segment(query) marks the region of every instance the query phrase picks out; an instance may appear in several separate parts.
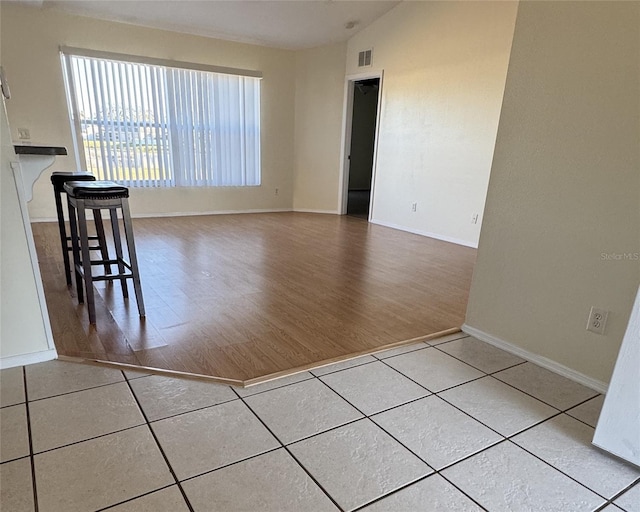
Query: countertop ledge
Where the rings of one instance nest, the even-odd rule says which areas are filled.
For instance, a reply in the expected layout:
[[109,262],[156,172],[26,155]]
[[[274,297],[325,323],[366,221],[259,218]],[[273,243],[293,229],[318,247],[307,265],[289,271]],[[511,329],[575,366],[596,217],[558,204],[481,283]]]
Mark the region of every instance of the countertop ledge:
[[27,145],[16,144],[14,147],[15,153],[18,155],[40,155],[63,156],[68,154],[65,147],[54,146],[32,145]]

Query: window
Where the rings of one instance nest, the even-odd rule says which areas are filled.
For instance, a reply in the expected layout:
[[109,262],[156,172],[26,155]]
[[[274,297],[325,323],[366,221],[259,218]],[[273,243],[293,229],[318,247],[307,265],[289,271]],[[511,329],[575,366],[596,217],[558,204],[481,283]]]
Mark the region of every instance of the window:
[[72,125],[75,135],[78,166],[93,173],[100,179],[112,180],[130,186],[153,187],[189,186],[255,186],[260,184],[260,73],[222,68],[206,68],[198,65],[122,56],[82,50],[61,49]]

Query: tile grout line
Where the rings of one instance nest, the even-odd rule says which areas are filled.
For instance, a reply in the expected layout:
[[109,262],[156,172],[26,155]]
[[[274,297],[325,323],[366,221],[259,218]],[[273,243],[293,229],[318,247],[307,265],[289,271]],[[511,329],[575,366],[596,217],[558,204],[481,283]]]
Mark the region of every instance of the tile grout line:
[[[98,385],[66,392],[53,395],[30,400],[32,402],[37,402],[53,398],[57,398],[59,397],[90,390],[102,388],[110,386],[124,382],[126,382],[126,378],[125,380],[116,381]],[[79,363],[69,363],[72,364],[81,364]],[[118,369],[114,371],[119,371]]]
[[[496,373],[499,373],[504,370],[501,370],[488,375],[489,376],[500,382],[537,400],[548,406],[553,408],[561,412],[565,412],[570,409],[587,401],[597,397],[600,393],[594,390],[590,390],[596,393],[592,396],[577,404],[573,405],[566,409],[562,409],[551,404],[542,399],[537,397],[526,391],[520,389],[514,385],[508,382],[502,380],[495,376]],[[529,361],[525,361],[526,364]]]
[[27,424],[29,448],[29,455],[31,470],[32,484],[32,488],[34,503],[34,512],[39,512],[39,506],[37,492],[36,474],[35,467],[35,462],[33,448],[33,444],[30,412],[28,395],[27,378],[26,369],[23,365],[22,369],[25,401],[25,407]]
[[594,512],[599,512],[603,510],[609,505],[613,505],[617,507],[621,510],[626,511],[626,509],[624,509],[619,505],[613,502],[618,499],[629,491],[637,485],[640,486],[640,477],[633,481],[634,482],[623,489],[616,494]]
[[[608,499],[594,490],[590,488],[586,485],[578,481],[572,477],[543,459],[525,449],[513,441],[512,438],[527,431],[536,427],[565,413],[565,411],[560,410],[541,400],[512,386],[511,387],[551,407],[557,411],[557,413],[531,425],[508,436],[504,435],[485,424],[481,421],[465,411],[447,401],[447,400],[438,394],[452,389],[485,377],[486,376],[490,377],[494,375],[485,373],[485,376],[480,377],[455,386],[450,387],[437,392],[432,392],[427,388],[419,383],[415,381],[389,365],[386,365],[392,368],[405,377],[411,380],[433,394],[428,396],[435,396],[442,400],[484,426],[488,428],[503,438],[502,440],[498,442],[486,447],[479,451],[469,455],[449,465],[438,470],[434,470],[436,474],[440,474],[440,472],[469,458],[485,451],[500,444],[505,441],[509,441],[517,447],[522,449],[531,455],[545,463],[547,465],[574,481],[583,487],[606,500]],[[416,456],[426,464],[429,464],[425,461],[406,446],[385,429],[379,425],[371,418],[369,416],[365,415],[366,418],[370,419],[373,423],[379,427],[386,433]],[[361,410],[356,407],[344,397],[319,378],[319,379],[333,391],[337,393],[337,394],[351,405],[357,410],[363,414]],[[568,410],[594,398],[592,397],[587,399],[582,402],[575,405],[566,410]],[[407,404],[406,403],[394,407],[385,411],[380,412],[385,412]],[[522,365],[527,361],[514,365],[511,367]],[[429,397],[422,397],[413,401],[414,402]],[[466,495],[465,493],[451,482],[449,482],[453,485]],[[499,372],[504,370],[497,370],[495,373]],[[404,487],[407,487],[413,484],[408,484]],[[390,493],[392,494],[398,491],[397,490]],[[475,502],[470,496],[468,497]],[[495,379],[501,382],[503,382],[498,379]],[[510,384],[504,383],[508,385]]]
[[478,367],[456,356],[451,354],[440,348],[441,346],[446,345],[454,341],[458,341],[461,339],[456,339],[458,340],[453,340],[436,345],[431,347],[440,351],[440,352],[453,358],[476,369],[477,370],[487,374],[488,375],[499,372],[507,370],[526,363],[529,361],[523,360],[520,362],[508,365],[505,367],[495,371],[489,372]]
[[156,435],[151,425],[143,408],[130,383],[126,378],[122,371],[123,378],[124,376],[128,387],[134,398],[150,432],[173,478],[190,512],[195,512],[176,474],[171,465],[169,460]]
[[329,493],[304,466],[294,455],[289,449],[274,433],[251,407],[245,401],[237,392],[233,387],[232,391],[237,394],[241,401],[267,430],[281,446],[298,465],[318,487],[337,508],[340,511],[345,512],[343,508],[339,505]]
[[[250,395],[244,397],[240,395],[240,398],[246,398],[271,391],[275,389],[279,389],[283,387],[287,387],[313,378],[320,378],[325,376],[334,374],[352,369],[358,367],[363,366],[377,362],[382,362],[387,359],[414,352],[428,348],[435,348],[435,345],[430,345],[426,342],[416,342],[426,345],[422,347],[417,347],[413,350],[408,351],[404,353],[386,357],[387,358],[381,358],[377,355],[384,353],[384,351],[373,354],[366,354],[343,362],[353,361],[356,360],[360,357],[365,357],[370,356],[376,359],[372,361],[365,362],[344,368],[328,372],[321,375],[317,375],[313,373],[315,369],[316,370],[329,367],[334,364],[341,364],[341,362],[335,363],[317,368],[312,368],[305,371],[311,375],[311,377],[295,382],[286,384],[262,391],[259,391]],[[454,339],[439,343],[438,345],[446,344],[455,341],[469,337],[469,335],[464,335],[459,338]],[[510,368],[509,366],[497,371],[499,371]],[[523,363],[519,363],[512,366],[516,366]],[[259,386],[262,384],[258,384],[255,386]],[[396,350],[394,349],[387,349],[390,350]],[[245,389],[251,389],[249,388],[242,388]]]
[[515,442],[512,438],[508,438],[507,441],[514,445],[545,464],[546,465],[560,473],[599,497],[607,502],[609,499],[593,489],[584,484],[547,461],[546,461],[539,456],[520,445]]
[[[436,474],[441,476],[440,472],[445,469],[466,459],[476,455],[481,452],[503,442],[507,439],[505,437],[499,434],[497,434],[504,438],[478,451],[468,455],[461,459],[440,469],[436,469],[433,467],[425,460],[421,456],[417,454],[383,427],[370,417],[392,409],[375,413],[370,416],[366,414],[335,390],[326,382],[322,381],[327,387],[363,415],[364,417],[350,423],[354,423],[366,419],[367,419],[377,427],[387,434],[392,439],[403,447],[410,453],[416,457],[421,461],[429,468],[433,470],[433,472],[423,476],[412,482],[407,483],[400,487],[394,490],[360,506],[352,511],[353,512],[398,492]],[[484,510],[487,510],[461,489],[452,483],[459,491]],[[435,393],[397,406],[395,408],[427,398],[431,396],[437,396]],[[315,435],[321,435],[323,432]],[[344,425],[335,428],[339,428]]]
[[100,512],[107,511],[120,506],[124,504],[129,503],[140,498],[145,497],[157,492],[168,489],[174,486],[176,484],[168,484],[168,485],[152,490],[125,500],[96,510],[95,512]]
[[[273,435],[271,431],[264,423],[254,411],[245,402],[244,398],[248,398],[252,396],[258,395],[273,390],[291,386],[307,380],[316,379],[320,380],[321,382],[335,393],[344,400],[352,406],[362,414],[363,414],[363,418],[359,418],[350,422],[343,424],[319,433],[314,434],[305,438],[300,439],[288,444],[292,444],[303,441],[329,431],[336,429],[354,422],[359,421],[365,418],[372,419],[367,415],[365,414],[352,404],[336,391],[331,388],[327,383],[322,380],[322,377],[351,369],[357,367],[366,365],[376,361],[372,361],[368,363],[364,363],[347,368],[333,372],[329,372],[329,373],[317,376],[310,372],[311,377],[307,379],[289,384],[287,384],[271,389],[255,393],[246,397],[239,396],[233,387],[229,386],[243,403],[245,403],[253,413],[269,431]],[[565,413],[570,410],[591,400],[596,397],[590,397],[579,403],[575,404],[563,411],[560,411],[556,414],[524,429],[515,433],[508,437],[506,437],[501,434],[497,432],[496,433],[505,439],[502,440],[496,443],[470,455],[448,466],[436,471],[424,477],[406,485],[387,494],[378,498],[373,501],[376,501],[392,494],[404,488],[414,484],[421,480],[430,476],[434,474],[439,474],[439,472],[447,468],[477,454],[496,445],[502,443],[506,439],[510,440],[510,438],[526,431],[549,420],[558,416],[563,413]],[[486,374],[477,379],[473,379],[464,383],[454,386],[445,389],[438,392],[434,393],[422,385],[416,382],[415,381],[389,365],[384,361],[389,358],[381,359],[376,358],[377,361],[383,362],[387,367],[391,368],[398,373],[409,380],[412,381],[422,388],[426,390],[430,395],[422,397],[406,402],[397,405],[377,412],[372,414],[371,416],[375,416],[375,415],[395,409],[416,401],[420,400],[429,396],[436,396],[450,405],[459,410],[474,420],[486,427],[495,432],[495,431],[480,421],[464,411],[460,410],[459,408],[454,405],[447,402],[444,398],[440,397],[438,393],[440,393],[456,387],[461,386],[470,382],[474,380],[478,380],[487,376],[491,376],[493,375],[485,372],[482,372]],[[279,440],[277,436],[274,436],[285,450],[289,453],[304,470],[308,473],[304,467],[293,455],[287,448],[287,445],[285,445]],[[495,379],[504,383],[520,392],[544,403],[545,402],[523,391],[516,388],[505,382]],[[551,467],[561,473],[566,474],[556,468],[539,457],[538,457],[533,454],[532,455]],[[218,404],[213,404],[210,406],[199,408],[197,410],[205,409],[211,407],[232,401],[233,400],[227,400],[226,402],[222,402]],[[98,387],[102,387],[115,384],[117,383],[115,382],[99,386],[95,386],[86,389],[94,389]],[[524,362],[496,371],[492,373],[497,373],[506,369],[523,364]],[[618,492],[618,496],[623,494],[635,484],[633,484],[619,493]],[[401,443],[394,437],[383,429],[381,430],[385,431],[389,435],[397,442],[403,446],[405,446]],[[194,411],[186,411],[183,413],[179,413],[174,415],[170,417],[180,416],[179,415],[188,413]],[[149,427],[151,426],[151,423],[143,412],[144,417]],[[311,475],[309,475],[327,495],[329,494],[326,492]],[[598,495],[600,494],[596,493],[583,484],[582,483],[575,481],[579,484],[593,492]],[[74,393],[78,391],[82,391],[83,390],[79,390],[72,392],[68,393],[64,393],[60,395],[53,395],[56,396],[61,396],[61,395]],[[609,499],[603,498],[609,502],[612,502],[612,500],[618,498],[616,497]],[[242,460],[231,464],[233,464],[247,460],[254,457],[250,457]],[[427,346],[428,347],[421,348],[416,350],[422,350],[425,348],[433,348],[433,346]],[[417,456],[421,461],[422,459],[410,450],[409,449],[409,452]],[[444,353],[455,359],[458,359],[454,357],[456,356],[452,356],[441,350]],[[363,505],[359,508],[366,506],[374,502],[370,502],[367,504]],[[130,383],[129,385],[129,386],[135,398],[135,394],[131,388]],[[125,377],[125,382],[129,383],[129,379]],[[518,445],[512,441],[512,443],[520,448],[523,448]],[[256,457],[263,454],[269,452],[264,452],[255,456]],[[141,410],[143,409],[138,401],[138,405]],[[130,428],[135,428],[135,426],[127,428],[122,430],[127,430]],[[54,398],[52,397],[48,397],[41,399],[37,400],[43,400],[47,398]],[[153,421],[159,421],[167,418],[163,418]],[[455,484],[451,483],[454,487],[459,488]],[[217,468],[211,471],[215,471],[222,468]],[[190,478],[184,480],[188,480],[192,478],[196,478],[196,476]],[[462,493],[466,495],[461,489],[459,489]],[[582,421],[575,418],[571,417],[578,421]],[[160,445],[156,437],[156,442]],[[463,361],[462,361],[464,364],[469,364]],[[378,425],[374,422],[378,427],[383,428]],[[164,452],[161,451],[164,457]],[[202,474],[209,473],[210,472],[206,472]],[[456,341],[455,339],[450,341]],[[23,368],[23,374],[25,371]],[[551,406],[552,407],[557,410],[555,407]],[[101,435],[96,437],[102,437]],[[177,480],[174,474],[174,478]],[[460,339],[465,339],[463,338],[457,338]],[[443,343],[448,343],[447,341]],[[108,435],[107,433],[103,435]],[[76,444],[75,442],[71,444]],[[269,451],[274,451],[273,449]],[[33,477],[35,480],[35,475]],[[198,477],[202,475],[197,475]],[[150,492],[155,492],[154,490]],[[594,428],[589,425],[591,428]],[[276,450],[278,449],[280,448],[276,448]],[[527,453],[529,453],[526,449]],[[136,399],[137,402],[137,396]],[[403,354],[398,354],[401,355]],[[473,365],[468,365],[471,366]],[[26,380],[26,375],[25,378]],[[25,385],[26,387],[26,382]],[[551,404],[546,404],[549,405]],[[139,426],[141,425],[136,425]],[[155,439],[155,434],[154,437]],[[223,466],[226,467],[228,466]],[[179,486],[179,481],[178,484]],[[136,498],[131,498],[134,499]]]
[[278,446],[247,457],[242,459],[227,463],[213,469],[210,469],[185,478],[180,481],[182,483],[197,479],[201,477],[239,464],[259,457],[279,450],[283,447],[282,446]]
[[145,425],[147,423],[143,422],[136,425],[130,426],[125,428],[119,429],[105,433],[91,437],[86,438],[76,441],[44,450],[34,453],[34,455],[40,455],[54,451],[60,449],[66,448],[80,444],[88,441],[92,441],[114,434],[125,432]]

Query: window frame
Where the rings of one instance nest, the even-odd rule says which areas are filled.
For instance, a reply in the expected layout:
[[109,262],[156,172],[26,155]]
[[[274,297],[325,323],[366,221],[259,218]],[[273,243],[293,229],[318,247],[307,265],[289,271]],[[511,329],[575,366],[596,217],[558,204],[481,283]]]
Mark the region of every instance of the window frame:
[[[264,74],[260,71],[198,63],[119,53],[65,46],[60,46],[59,50],[65,84],[65,91],[73,137],[73,143],[76,165],[79,170],[87,169],[86,155],[76,93],[71,66],[71,59],[66,57],[80,57],[100,59],[136,64],[148,65],[202,72],[233,75],[243,77],[262,79]],[[197,188],[204,187],[249,187],[260,186],[262,179],[262,167],[259,162],[259,179],[257,184],[253,185],[196,185]],[[160,188],[174,188],[182,186],[177,182],[171,186],[163,185]],[[261,113],[258,118],[261,126]]]

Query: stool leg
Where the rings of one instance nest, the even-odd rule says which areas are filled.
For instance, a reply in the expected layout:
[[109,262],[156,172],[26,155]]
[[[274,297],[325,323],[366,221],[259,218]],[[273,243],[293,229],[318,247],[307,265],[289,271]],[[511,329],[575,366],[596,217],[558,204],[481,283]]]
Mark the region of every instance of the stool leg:
[[76,290],[79,304],[84,302],[84,297],[82,277],[79,270],[80,260],[80,251],[78,241],[78,230],[76,212],[76,210],[69,197],[68,202],[68,206],[70,226],[70,235],[72,246],[72,250],[76,284]]
[[68,244],[63,209],[62,204],[61,193],[56,190],[54,192],[58,220],[58,224],[61,243],[65,273],[67,285],[69,288],[72,284],[70,263],[68,251]]
[[82,259],[83,274],[86,292],[86,299],[88,310],[90,324],[95,324],[96,322],[92,272],[90,256],[88,235],[84,200],[77,199],[77,209],[80,243],[80,247]]
[[[117,216],[117,210],[111,207],[110,212],[111,223],[116,255],[118,263],[119,274],[122,276],[125,272],[125,267],[123,263],[123,254],[120,231]],[[128,291],[126,279],[125,277],[121,277],[120,280],[123,296],[124,298],[128,298]]]
[[127,197],[122,199],[123,221],[125,234],[133,277],[135,294],[139,312],[140,317],[146,317],[142,293],[141,283],[139,275],[133,230]]
[[[100,209],[95,209],[97,210],[93,210],[94,222],[102,259],[107,261],[109,258],[105,235],[103,222]],[[111,274],[111,264],[104,264],[105,274]]]

